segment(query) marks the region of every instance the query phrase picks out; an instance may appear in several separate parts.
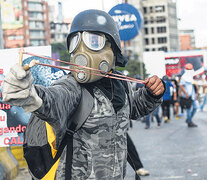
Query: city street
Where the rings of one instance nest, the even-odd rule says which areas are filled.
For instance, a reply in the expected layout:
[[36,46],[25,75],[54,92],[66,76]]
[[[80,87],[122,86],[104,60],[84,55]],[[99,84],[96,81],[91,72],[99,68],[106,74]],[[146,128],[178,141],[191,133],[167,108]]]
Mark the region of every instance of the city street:
[[[150,129],[144,129],[145,124],[140,121],[133,123],[133,129],[130,130],[129,133],[134,141],[144,166],[150,172],[150,176],[141,177],[142,180],[166,180],[170,179],[183,180],[207,180],[207,117],[207,112],[198,112],[194,118],[194,122],[199,126],[196,128],[188,128],[185,122],[185,116],[181,119],[177,120],[173,118],[170,123],[163,123],[158,129],[156,121],[153,122]],[[127,176],[126,180],[134,180],[134,173],[131,167],[129,165],[127,171]]]
[[[207,180],[207,122],[206,115],[207,117],[207,112],[198,112],[195,117],[194,120],[198,126],[198,128],[188,128],[185,123],[185,116],[181,119],[177,120],[173,118],[170,123],[164,124],[158,129],[156,121],[152,122],[150,129],[144,130],[145,124],[139,121],[133,123],[133,129],[130,130],[129,133],[137,147],[140,157],[145,168],[150,171],[150,176],[141,177],[142,180]],[[127,175],[125,180],[134,180],[134,173],[131,167],[128,165],[127,171]],[[21,180],[30,179],[27,171],[23,171],[19,175],[15,180]]]

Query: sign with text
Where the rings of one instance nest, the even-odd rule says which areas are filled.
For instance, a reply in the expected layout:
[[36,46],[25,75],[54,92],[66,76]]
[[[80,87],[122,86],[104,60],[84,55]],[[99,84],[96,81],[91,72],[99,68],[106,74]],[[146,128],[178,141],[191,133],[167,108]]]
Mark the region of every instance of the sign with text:
[[21,0],[0,0],[1,11],[2,21],[2,28],[5,29],[17,29],[23,27],[23,18],[22,11],[23,13]]
[[202,74],[204,71],[204,64],[203,55],[194,55],[190,56],[181,56],[169,57],[165,57],[166,74],[170,77],[173,75],[177,75],[180,74],[182,75],[185,64],[190,63],[192,64],[195,72],[194,74],[197,75]]
[[141,27],[142,20],[140,14],[137,9],[133,6],[129,4],[123,3],[124,4],[119,4],[113,7],[109,12],[109,13],[113,18],[118,25],[119,30],[120,38],[122,41],[128,41],[134,38],[138,34]]
[[[3,103],[2,100],[2,88],[5,75],[8,73],[10,68],[15,64],[19,62],[19,50],[20,49],[17,48],[13,49],[8,49],[0,50],[1,61],[0,70],[0,147],[18,145],[22,145],[23,143],[23,133],[26,129],[27,124],[29,120],[31,114],[26,113],[22,107],[12,106]],[[34,83],[38,83],[40,84],[45,82],[49,83],[48,84],[52,82],[45,80],[43,80],[43,72],[40,71],[41,70],[45,72],[47,71],[48,72],[44,74],[45,79],[47,77],[52,73],[48,70],[44,70],[44,68],[38,66],[33,69],[31,69],[32,74],[34,78]],[[41,46],[39,47],[28,47],[24,49],[26,51],[32,53],[46,56],[50,56],[51,54],[51,46]],[[35,59],[32,57],[27,56],[29,55],[24,55],[23,58],[23,64],[25,63],[29,63],[30,60]],[[35,57],[36,60],[39,57]],[[38,70],[40,73],[37,73]],[[48,63],[47,60],[46,63]],[[38,76],[41,75],[41,77]],[[36,72],[36,77],[35,75]]]

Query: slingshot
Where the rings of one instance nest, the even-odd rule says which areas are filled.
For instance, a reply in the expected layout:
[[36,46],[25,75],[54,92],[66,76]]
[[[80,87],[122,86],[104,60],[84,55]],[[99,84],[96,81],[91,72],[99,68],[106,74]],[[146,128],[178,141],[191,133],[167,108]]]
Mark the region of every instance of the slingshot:
[[[38,60],[33,60],[29,63],[31,64],[25,64],[23,67],[24,70],[28,70],[32,67],[36,65],[46,66],[48,67],[59,68],[59,69],[71,71],[76,72],[80,72],[94,75],[109,78],[121,80],[138,83],[145,84],[145,81],[141,80],[140,80],[126,76],[118,74],[113,74],[115,73],[102,71],[101,70],[84,66],[83,66],[68,62],[57,59],[53,59],[53,58],[46,57],[39,55],[27,52],[26,53],[22,47],[19,52],[19,64],[22,65],[23,55],[24,54],[25,54],[38,57],[49,60],[57,62],[60,62],[71,66],[75,66],[79,68],[82,68],[81,70],[77,69],[67,68],[65,67],[52,65],[40,63],[39,62]],[[94,72],[83,71],[82,69],[89,70],[93,71]]]

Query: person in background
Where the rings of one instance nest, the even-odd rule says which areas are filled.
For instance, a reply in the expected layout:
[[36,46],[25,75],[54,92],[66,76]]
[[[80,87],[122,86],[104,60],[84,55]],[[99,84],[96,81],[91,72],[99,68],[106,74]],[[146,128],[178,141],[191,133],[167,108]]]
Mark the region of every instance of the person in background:
[[170,121],[170,111],[171,97],[171,95],[172,97],[171,92],[173,92],[175,91],[170,89],[175,87],[173,86],[172,82],[169,80],[168,76],[164,75],[166,76],[163,76],[162,80],[164,81],[166,86],[166,90],[163,96],[163,103],[161,104],[162,110],[162,114],[164,118],[164,122],[166,123]]
[[203,101],[200,107],[200,110],[203,111],[205,106],[207,102],[207,83],[206,85],[207,79],[207,75],[205,75],[205,78],[203,86],[203,93],[205,94],[204,97]]
[[150,128],[150,124],[151,118],[155,117],[157,122],[157,126],[160,127],[161,125],[161,119],[159,115],[159,107],[157,107],[152,113],[146,116],[146,124],[145,129],[149,129]]
[[192,120],[196,112],[197,108],[196,97],[196,92],[193,83],[193,76],[194,74],[193,65],[189,63],[185,65],[185,71],[183,75],[181,77],[180,84],[180,88],[183,93],[183,97],[189,99],[187,98],[191,98],[192,100],[192,104],[190,108],[188,109],[186,109],[187,116],[187,120],[186,121],[188,125],[188,127],[197,127],[197,126]]
[[172,82],[174,87],[174,91],[172,92],[174,92],[172,98],[173,112],[176,118],[176,119],[180,119],[181,118],[179,114],[179,105],[180,107],[179,100],[179,87],[178,82],[175,76],[172,76],[171,81]]

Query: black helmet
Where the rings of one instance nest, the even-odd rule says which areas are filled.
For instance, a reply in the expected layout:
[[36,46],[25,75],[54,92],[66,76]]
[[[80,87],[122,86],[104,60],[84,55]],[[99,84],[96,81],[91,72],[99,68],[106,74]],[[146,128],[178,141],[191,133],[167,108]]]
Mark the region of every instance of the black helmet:
[[90,10],[86,10],[81,12],[77,15],[75,17],[71,25],[71,27],[70,32],[67,37],[67,48],[69,49],[70,38],[72,37],[73,33],[85,31],[89,31],[96,32],[104,33],[109,40],[110,40],[112,44],[112,48],[116,57],[116,65],[120,66],[124,66],[127,62],[126,58],[121,54],[121,46],[119,32],[118,28],[115,22],[111,16],[107,13],[103,11],[99,10],[91,9]]

